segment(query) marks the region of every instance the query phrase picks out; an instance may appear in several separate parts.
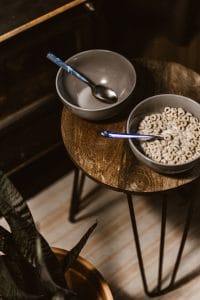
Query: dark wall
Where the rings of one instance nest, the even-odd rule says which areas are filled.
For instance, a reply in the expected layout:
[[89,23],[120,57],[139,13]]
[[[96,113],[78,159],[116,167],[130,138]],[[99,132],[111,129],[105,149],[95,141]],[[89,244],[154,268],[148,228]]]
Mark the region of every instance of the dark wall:
[[0,169],[4,171],[14,182],[25,198],[29,197],[40,189],[44,187],[65,174],[72,169],[73,165],[64,148],[62,141],[60,126],[62,107],[61,101],[58,98],[55,87],[55,79],[58,68],[46,58],[46,54],[51,51],[64,59],[66,59],[75,53],[86,49],[92,47],[92,13],[81,5],[56,16],[5,41],[0,44],[0,150]]
[[100,45],[104,43],[105,47],[119,52],[130,58],[146,56],[151,58],[177,61],[200,72],[200,62],[199,58],[200,42],[200,2],[196,0],[167,0],[163,1],[157,0],[126,0],[122,1],[116,0],[101,0],[96,2],[96,6],[103,21],[98,28]]

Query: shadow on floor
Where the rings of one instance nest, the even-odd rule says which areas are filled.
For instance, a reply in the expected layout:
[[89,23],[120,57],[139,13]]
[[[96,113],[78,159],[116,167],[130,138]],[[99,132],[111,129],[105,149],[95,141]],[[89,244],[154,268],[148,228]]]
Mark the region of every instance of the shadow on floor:
[[[142,198],[140,201],[145,201],[145,209],[151,209],[157,217],[159,219],[161,215],[161,205],[163,200],[167,202],[167,209],[166,213],[167,217],[166,221],[169,225],[171,227],[175,228],[175,232],[178,233],[180,240],[178,247],[181,245],[181,237],[187,240],[188,235],[193,242],[190,247],[192,247],[188,253],[184,253],[184,246],[182,243],[183,251],[182,256],[180,255],[180,260],[178,263],[174,281],[171,290],[178,288],[199,276],[200,274],[200,267],[196,264],[193,270],[190,270],[182,276],[177,279],[178,275],[179,263],[186,261],[192,252],[200,248],[200,241],[199,237],[200,227],[200,201],[198,201],[198,196],[200,192],[200,182],[198,180],[193,183],[176,190],[169,191],[163,194],[152,194]],[[103,212],[115,205],[116,201],[122,201],[122,197],[127,198],[121,193],[116,193],[114,198],[95,209],[91,207],[93,201],[99,201],[104,197],[105,187],[95,185],[84,197],[80,207],[80,211],[77,216],[76,221],[79,221],[92,216],[98,215],[99,211]],[[186,216],[192,199],[194,199],[194,206],[191,218],[188,225],[189,230],[183,234],[183,228],[186,221]],[[162,278],[162,282],[163,286],[168,286],[167,282],[170,282],[170,278],[172,274],[171,271],[166,273]],[[116,299],[130,300],[129,295],[124,295],[123,292],[119,292],[123,295]],[[175,257],[171,258],[175,260]]]
[[[196,261],[192,267],[191,255],[197,254],[199,248],[200,251],[200,241],[199,237],[200,227],[200,203],[199,199],[200,189],[200,181],[196,179],[196,181],[184,187],[175,190],[169,191],[163,194],[152,195],[146,199],[146,207],[148,206],[160,217],[162,213],[162,203],[167,203],[166,210],[166,222],[171,229],[172,227],[175,233],[176,233],[174,239],[180,240],[174,246],[176,250],[170,260],[175,262],[171,267],[171,270],[166,273],[162,278],[162,284],[166,286],[172,282],[170,291],[177,289],[200,275],[200,265],[197,264],[199,260],[196,256]],[[188,266],[188,271],[184,270],[179,277],[179,271],[183,265]],[[167,228],[165,234],[165,244],[167,238]],[[165,246],[163,243],[163,256],[164,258]],[[187,251],[184,250],[188,247]]]

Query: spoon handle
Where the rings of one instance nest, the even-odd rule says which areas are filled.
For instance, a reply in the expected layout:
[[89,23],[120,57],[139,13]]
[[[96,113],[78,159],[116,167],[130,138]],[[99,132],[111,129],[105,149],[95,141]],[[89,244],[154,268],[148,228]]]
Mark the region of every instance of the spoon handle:
[[58,57],[53,54],[54,53],[49,52],[47,55],[47,58],[57,65],[65,70],[69,73],[75,76],[90,86],[91,86],[95,85],[84,75],[83,75],[79,72],[73,68],[69,65],[67,64]]
[[151,135],[135,134],[121,133],[108,131],[106,130],[105,130],[101,132],[101,135],[105,137],[112,138],[125,138],[130,139],[128,138],[141,139],[161,139],[164,137],[157,135]]

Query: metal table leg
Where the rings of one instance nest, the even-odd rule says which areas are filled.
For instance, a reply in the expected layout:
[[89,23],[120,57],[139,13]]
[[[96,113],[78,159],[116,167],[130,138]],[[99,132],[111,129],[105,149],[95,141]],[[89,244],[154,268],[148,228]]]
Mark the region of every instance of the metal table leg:
[[101,185],[97,184],[88,191],[86,192],[82,190],[84,190],[85,180],[87,176],[84,172],[77,168],[75,168],[74,171],[74,176],[72,192],[70,204],[69,216],[69,220],[70,222],[74,222],[78,220],[77,214],[89,204],[92,198],[97,192],[101,187]]
[[81,198],[82,193],[85,180],[85,174],[77,168],[75,168],[74,173],[74,178],[73,182],[72,195],[70,203],[69,218],[70,222],[75,222],[75,215],[78,213],[80,204]]
[[148,286],[145,269],[140,241],[136,219],[134,207],[133,203],[134,201],[133,196],[127,192],[127,198],[130,216],[133,232],[135,243],[138,260],[142,281],[145,293],[150,297],[154,297],[162,295],[166,293],[175,289],[181,285],[181,281],[176,281],[176,277],[180,264],[182,255],[187,237],[190,226],[191,220],[194,204],[194,198],[188,201],[188,206],[185,221],[183,232],[174,267],[171,273],[171,279],[167,287],[162,288],[163,272],[164,248],[165,244],[166,224],[167,212],[167,201],[166,197],[163,197],[162,202],[161,222],[160,239],[159,255],[158,257],[159,261],[158,266],[158,280],[157,285],[154,289],[150,291]]
[[[164,254],[166,231],[166,224],[167,216],[168,202],[167,198],[163,196],[162,200],[161,213],[160,241],[158,257],[158,264],[157,285],[151,290],[149,290],[143,258],[138,229],[134,207],[134,197],[131,193],[126,193],[133,232],[140,271],[143,285],[144,291],[149,297],[153,297],[160,296],[169,292],[181,286],[186,281],[182,280],[177,280],[176,282],[176,277],[180,264],[190,225],[193,211],[194,203],[194,197],[188,201],[187,213],[186,213],[184,226],[182,236],[177,255],[173,269],[171,273],[171,278],[167,287],[162,288],[163,278],[163,268]],[[74,223],[76,214],[80,211],[80,206],[82,193],[86,175],[80,170],[77,167],[74,171],[74,176],[72,194],[69,215],[69,220]]]

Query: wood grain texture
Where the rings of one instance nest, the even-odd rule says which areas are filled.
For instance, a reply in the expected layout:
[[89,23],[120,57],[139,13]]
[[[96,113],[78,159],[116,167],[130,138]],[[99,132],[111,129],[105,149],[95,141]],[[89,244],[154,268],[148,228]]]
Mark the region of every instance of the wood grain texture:
[[200,100],[200,77],[198,73],[179,64],[172,62],[162,62],[151,60],[138,59],[133,61],[137,75],[137,82],[131,105],[129,108],[116,118],[108,121],[98,122],[91,122],[80,118],[74,115],[66,108],[63,109],[61,127],[62,135],[65,146],[74,163],[93,179],[114,189],[123,191],[140,193],[145,192],[159,192],[164,191],[182,186],[198,178],[200,174],[200,170],[199,165],[186,174],[173,176],[161,175],[155,172],[141,163],[135,158],[130,149],[127,140],[115,140],[102,138],[100,135],[101,130],[106,129],[116,131],[125,131],[126,121],[128,115],[133,107],[141,100],[149,96],[162,93],[175,93],[190,97],[199,102]]

